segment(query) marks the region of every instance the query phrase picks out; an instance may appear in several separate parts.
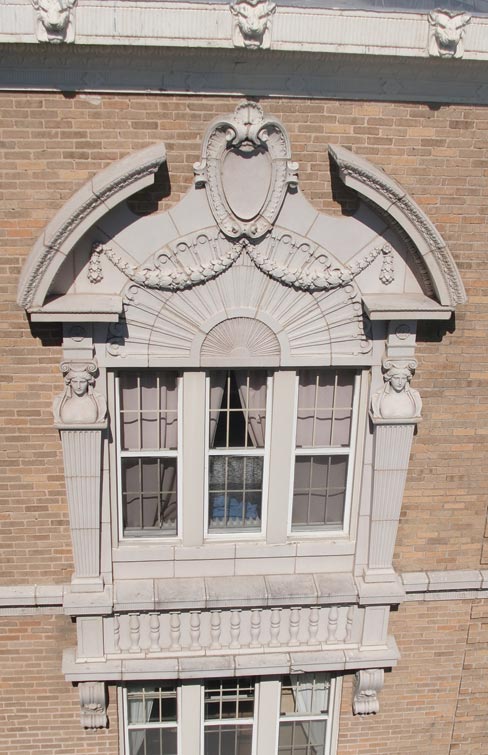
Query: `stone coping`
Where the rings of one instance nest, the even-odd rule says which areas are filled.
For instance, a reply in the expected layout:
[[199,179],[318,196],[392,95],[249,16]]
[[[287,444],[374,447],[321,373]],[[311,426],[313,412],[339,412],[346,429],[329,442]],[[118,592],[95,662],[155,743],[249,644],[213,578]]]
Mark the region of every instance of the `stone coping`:
[[368,668],[390,668],[396,665],[400,656],[394,637],[388,636],[386,645],[380,647],[343,650],[298,650],[290,652],[234,653],[223,655],[166,658],[91,660],[83,661],[77,660],[75,647],[64,650],[62,669],[67,680],[75,682],[86,681],[122,681],[153,679],[192,679],[228,676],[285,674],[312,671],[345,671]]
[[[259,577],[210,577],[194,579],[186,578],[131,580],[118,580],[115,585],[114,610],[168,610],[207,609],[229,607],[271,606],[357,603],[358,593],[353,577],[348,574],[306,574],[302,575],[274,575]],[[403,572],[400,578],[408,600],[462,599],[488,597],[488,570],[440,570],[433,571]],[[110,613],[111,591],[108,586],[101,594],[83,594],[82,598],[71,592],[71,585],[9,585],[0,587],[0,609],[10,608],[35,609],[39,607],[61,607],[65,604],[75,604],[87,597],[90,604],[100,602],[104,609],[103,613]],[[85,613],[92,613],[87,602]]]

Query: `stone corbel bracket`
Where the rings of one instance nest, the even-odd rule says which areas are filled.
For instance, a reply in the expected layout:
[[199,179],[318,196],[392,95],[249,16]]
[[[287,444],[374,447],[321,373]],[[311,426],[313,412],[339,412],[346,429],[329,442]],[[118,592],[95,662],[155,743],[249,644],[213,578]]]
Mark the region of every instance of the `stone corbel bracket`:
[[65,43],[73,43],[75,39],[75,18],[74,9],[78,0],[32,0],[32,4],[37,16],[36,21],[36,34],[39,42],[46,42],[54,44]]
[[135,193],[153,183],[155,173],[166,161],[166,150],[163,143],[158,143],[128,156],[113,164],[97,174],[78,191],[72,197],[53,218],[35,244],[23,268],[19,283],[17,299],[18,304],[29,312],[41,311],[50,286],[62,264],[74,246],[89,229],[108,211]]
[[466,32],[466,28],[471,21],[471,15],[467,13],[458,13],[440,9],[436,9],[429,14],[429,56],[448,58],[461,58],[464,53],[464,37]]
[[268,49],[271,45],[271,29],[272,17],[276,10],[276,3],[271,0],[230,0],[230,10],[234,17],[232,35],[232,39],[234,47],[244,47],[250,49]]
[[384,669],[365,669],[357,672],[355,676],[352,707],[354,715],[365,715],[379,712],[379,705],[378,694],[382,689],[384,685]]
[[82,727],[89,729],[104,728],[108,726],[107,709],[107,699],[105,686],[105,682],[80,682],[78,686],[79,690],[81,712],[80,716]]
[[445,307],[453,310],[457,304],[462,304],[467,300],[463,284],[454,260],[445,242],[437,230],[422,210],[406,192],[401,185],[367,160],[340,146],[329,145],[329,154],[338,167],[340,177],[344,184],[358,192],[364,199],[379,207],[397,223],[413,243],[419,254],[430,278],[434,290],[440,304]]
[[213,215],[221,231],[230,238],[246,237],[250,239],[260,239],[270,230],[280,210],[289,187],[296,187],[298,165],[291,161],[291,147],[285,128],[277,119],[265,117],[262,108],[254,102],[241,102],[232,115],[214,120],[210,125],[203,143],[201,160],[194,165],[196,186],[206,186],[208,202]]

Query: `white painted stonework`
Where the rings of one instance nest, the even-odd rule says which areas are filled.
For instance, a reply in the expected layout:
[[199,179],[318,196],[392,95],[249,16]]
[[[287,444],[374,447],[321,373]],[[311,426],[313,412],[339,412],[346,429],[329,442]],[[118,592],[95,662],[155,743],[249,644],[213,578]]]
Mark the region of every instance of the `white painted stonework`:
[[[18,300],[34,320],[62,322],[66,385],[55,403],[55,418],[62,437],[75,565],[73,583],[62,592],[63,611],[77,619],[77,647],[66,651],[63,666],[67,679],[79,682],[284,674],[294,670],[358,671],[354,713],[376,713],[384,669],[395,665],[399,653],[387,627],[390,607],[405,599],[407,587],[391,567],[414,426],[421,420],[421,399],[414,387],[416,320],[448,318],[465,296],[459,273],[442,237],[405,189],[372,164],[342,147],[329,147],[342,181],[358,194],[358,209],[352,216],[334,217],[317,212],[302,194],[284,125],[253,102],[243,102],[208,125],[192,189],[168,212],[137,217],[125,200],[150,183],[165,159],[164,144],[133,154],[94,177],[56,214],[36,244],[20,279]],[[206,519],[208,371],[212,368],[244,370],[255,367],[268,370],[266,478],[262,516],[253,531],[212,531]],[[291,521],[299,369],[354,370],[350,446],[333,448],[331,454],[346,454],[350,468],[342,522],[336,527],[300,530]],[[138,376],[152,370],[177,370],[179,435],[172,446],[140,453],[120,447],[121,413],[119,384],[129,367]],[[121,460],[141,457],[178,460],[178,527],[136,535],[126,531],[122,516]],[[101,687],[85,687],[83,725],[104,725]]]
[[[271,48],[277,50],[366,54],[410,57],[436,55],[456,56],[474,60],[488,58],[488,19],[481,17],[468,18],[467,14],[452,14],[442,11],[432,14],[432,22],[427,13],[408,13],[379,11],[330,10],[302,7],[281,7],[270,0],[241,0],[230,4],[155,1],[140,3],[124,0],[84,0],[73,9],[73,0],[35,0],[46,6],[58,4],[68,9],[71,20],[76,13],[76,29],[75,44],[89,45],[161,45],[178,47],[251,48]],[[38,12],[33,9],[31,0],[6,0],[0,7],[0,42],[38,43]],[[59,41],[73,41],[70,30],[65,38],[60,34]]]

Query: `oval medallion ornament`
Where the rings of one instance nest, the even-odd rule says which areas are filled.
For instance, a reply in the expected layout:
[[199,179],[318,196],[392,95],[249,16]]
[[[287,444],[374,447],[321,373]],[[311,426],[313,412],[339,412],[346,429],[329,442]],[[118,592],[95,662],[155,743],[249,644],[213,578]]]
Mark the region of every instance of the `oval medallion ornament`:
[[222,187],[225,198],[229,207],[238,219],[242,221],[249,221],[258,216],[264,205],[267,198],[271,184],[272,172],[272,166],[268,151],[264,148],[243,144],[239,149],[235,148],[230,149],[224,156],[222,167]]
[[292,162],[288,136],[283,126],[277,119],[265,118],[261,106],[251,102],[245,102],[238,105],[233,116],[217,119],[210,126],[204,141],[201,161],[194,166],[197,186],[205,186],[210,207],[216,221],[224,234],[232,238],[246,237],[256,239],[260,238],[270,230],[280,210],[289,186],[296,186],[298,165]]

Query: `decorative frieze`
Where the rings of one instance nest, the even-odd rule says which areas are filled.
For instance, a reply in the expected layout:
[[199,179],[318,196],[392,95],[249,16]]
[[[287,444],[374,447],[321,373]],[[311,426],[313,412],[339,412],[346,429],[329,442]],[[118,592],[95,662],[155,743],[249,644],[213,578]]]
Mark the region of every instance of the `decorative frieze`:
[[74,42],[75,34],[74,8],[77,4],[77,0],[32,0],[32,4],[36,12],[36,32],[38,41],[58,44],[63,42],[70,43]]
[[107,715],[107,699],[105,685],[103,682],[80,682],[78,686],[80,698],[81,716],[81,723],[84,728],[93,729],[106,727],[108,722]]
[[384,686],[384,669],[366,669],[358,671],[355,675],[355,679],[353,695],[353,713],[361,715],[375,713],[379,712],[379,705],[378,694]]
[[276,3],[271,0],[230,0],[230,10],[234,18],[233,23],[232,40],[235,47],[245,47],[249,49],[268,49],[271,45],[271,27],[272,17],[276,10]]

